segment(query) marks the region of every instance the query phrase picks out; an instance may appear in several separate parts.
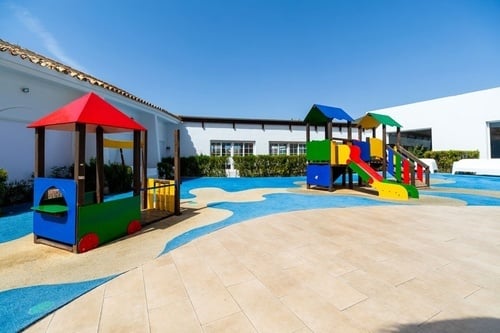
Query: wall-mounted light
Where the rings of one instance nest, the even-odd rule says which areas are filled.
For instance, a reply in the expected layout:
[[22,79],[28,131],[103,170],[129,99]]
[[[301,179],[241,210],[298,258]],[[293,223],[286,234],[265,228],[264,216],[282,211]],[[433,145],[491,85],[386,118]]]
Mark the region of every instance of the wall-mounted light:
[[23,93],[29,93],[30,91],[31,90],[27,87],[22,87],[21,90]]

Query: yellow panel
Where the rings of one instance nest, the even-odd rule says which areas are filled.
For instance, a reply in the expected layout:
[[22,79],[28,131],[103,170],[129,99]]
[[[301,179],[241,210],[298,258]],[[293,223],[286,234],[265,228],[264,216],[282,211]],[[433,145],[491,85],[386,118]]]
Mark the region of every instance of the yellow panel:
[[104,147],[107,148],[114,148],[133,149],[133,141],[125,141],[115,140],[107,138],[104,138]]
[[340,144],[336,147],[338,147],[337,154],[338,152],[338,163],[339,165],[343,165],[347,164],[347,161],[350,160],[350,149],[349,145],[344,144]]
[[336,149],[337,143],[333,141],[331,141],[331,155],[330,153],[331,159],[331,165],[336,165],[338,164],[338,160],[336,152]]
[[380,197],[385,199],[400,200],[408,200],[408,193],[406,189],[402,186],[398,184],[386,183],[374,180],[374,182],[370,185],[378,191]]
[[369,138],[370,150],[370,156],[373,157],[383,158],[383,141],[377,138]]
[[172,180],[168,180],[148,179],[148,185],[147,196],[148,200],[147,209],[158,209],[164,211],[174,212],[175,202],[175,182]]

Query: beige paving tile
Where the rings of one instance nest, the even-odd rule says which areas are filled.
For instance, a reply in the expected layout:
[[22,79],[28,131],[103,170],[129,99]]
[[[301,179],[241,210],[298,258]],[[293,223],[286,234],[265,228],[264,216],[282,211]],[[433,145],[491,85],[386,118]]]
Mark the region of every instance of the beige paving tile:
[[198,250],[203,259],[217,275],[225,286],[227,286],[243,282],[254,278],[253,274],[242,264],[219,242],[215,236],[210,235],[205,237],[200,241],[195,243]]
[[105,290],[99,327],[99,331],[106,332],[148,332],[149,328],[147,306],[142,272],[142,268],[137,268],[118,277],[105,284]]
[[478,315],[486,316],[500,319],[500,294],[494,290],[490,290],[486,288],[481,288],[465,298],[464,302],[475,309],[475,313]]
[[171,332],[188,333],[203,332],[201,326],[190,301],[187,299],[183,299],[171,304],[158,307],[149,310],[149,322],[150,332],[153,333]]
[[340,310],[347,308],[367,298],[367,296],[351,286],[343,279],[329,274],[328,269],[320,266],[307,263],[290,270],[291,274],[301,281],[306,286],[310,288],[327,299]]
[[369,298],[341,312],[355,325],[354,326],[370,332],[381,332],[385,329],[400,324],[404,322],[396,312],[391,308],[380,298]]
[[297,289],[281,298],[281,301],[293,311],[302,322],[315,333],[323,332],[360,332],[364,331],[354,325],[353,323],[325,298],[313,291],[307,288]]
[[85,294],[54,313],[49,326],[46,332],[56,333],[77,332],[97,332],[98,330],[103,301],[105,287],[102,285]]
[[295,289],[301,287],[304,283],[304,281],[296,276],[293,269],[280,270],[281,271],[259,277],[260,282],[264,284],[267,289],[276,297],[281,297],[286,295]]
[[200,255],[195,245],[187,245],[173,251],[172,256],[178,271],[181,277],[199,320],[202,325],[219,319],[240,311],[240,309],[216,274],[207,264]]
[[405,289],[395,288],[385,293],[377,295],[377,298],[383,299],[383,301],[391,311],[397,315],[400,321],[407,323],[413,323],[420,324],[425,322],[437,315],[441,311],[431,299],[426,298],[420,294]]
[[232,286],[228,288],[231,293],[253,325],[259,332],[293,332],[304,327],[303,322],[298,319],[296,315],[292,312],[284,305],[258,280],[253,280]]
[[187,292],[180,276],[174,263],[171,259],[165,261],[160,259],[158,259],[144,265],[143,268],[144,283],[148,309],[152,309],[166,305],[172,304],[188,298]]
[[238,312],[229,316],[203,326],[204,333],[223,333],[225,332],[230,333],[234,332],[243,333],[250,333],[257,332],[255,328],[248,319],[242,312]]
[[369,297],[375,296],[378,294],[383,293],[395,288],[392,284],[380,279],[375,275],[369,274],[362,270],[356,270],[342,275],[339,278],[344,281],[357,290],[361,293]]

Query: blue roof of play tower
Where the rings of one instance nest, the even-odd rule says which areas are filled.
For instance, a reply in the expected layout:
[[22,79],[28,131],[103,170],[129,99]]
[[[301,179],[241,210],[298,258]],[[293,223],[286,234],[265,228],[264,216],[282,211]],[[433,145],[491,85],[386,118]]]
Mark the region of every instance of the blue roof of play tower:
[[323,125],[327,123],[332,121],[333,119],[349,121],[350,122],[354,121],[354,119],[342,109],[340,108],[322,105],[314,104],[309,112],[303,121],[312,125]]

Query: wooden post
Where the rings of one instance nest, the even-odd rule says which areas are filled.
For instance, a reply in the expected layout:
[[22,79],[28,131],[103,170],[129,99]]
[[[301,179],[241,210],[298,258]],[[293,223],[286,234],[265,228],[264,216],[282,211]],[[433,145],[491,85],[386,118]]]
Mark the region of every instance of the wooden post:
[[348,140],[351,141],[352,141],[352,129],[351,122],[349,121],[347,122],[348,136]]
[[306,125],[306,143],[309,142],[310,142],[310,125],[308,122]]
[[96,171],[95,169],[96,175],[96,203],[102,203],[104,200],[104,141],[103,134],[104,132],[102,126],[97,126],[96,129]]
[[325,140],[331,140],[333,135],[333,123],[330,121],[326,123],[325,128]]
[[383,156],[382,171],[384,180],[387,176],[387,160],[386,141],[387,143],[386,134],[386,126],[384,123],[382,126],[382,138],[383,144],[382,142]]
[[75,128],[75,135],[76,135],[74,151],[75,151],[74,174],[74,179],[77,183],[77,206],[81,206],[84,204],[85,196],[85,162],[86,140],[86,125],[81,123],[76,123]]
[[135,196],[140,195],[141,182],[140,171],[141,164],[140,161],[141,139],[141,130],[134,130],[133,139],[133,195]]
[[398,147],[399,148],[401,140],[401,134],[400,127],[397,127],[396,134],[396,147]]
[[181,180],[180,145],[180,130],[176,129],[174,132],[174,168],[175,196],[175,204],[174,211],[175,215],[181,215],[180,204],[180,186]]
[[35,130],[35,158],[34,177],[45,177],[45,127],[36,127]]
[[142,207],[143,209],[147,209],[147,188],[148,184],[147,173],[147,162],[148,140],[148,135],[147,130],[143,131],[143,132],[142,159],[142,188],[145,188],[142,192],[143,197],[142,198]]

